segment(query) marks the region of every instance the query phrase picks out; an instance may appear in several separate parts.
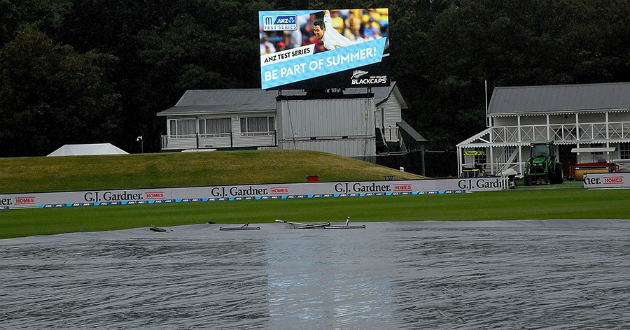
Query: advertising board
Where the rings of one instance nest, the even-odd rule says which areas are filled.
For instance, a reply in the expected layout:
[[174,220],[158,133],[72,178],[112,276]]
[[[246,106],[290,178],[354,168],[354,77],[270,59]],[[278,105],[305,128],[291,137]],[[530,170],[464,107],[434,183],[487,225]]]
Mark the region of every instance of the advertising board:
[[384,8],[371,9],[307,10],[283,11],[259,11],[260,62],[261,68],[261,89],[317,89],[386,86],[390,85],[389,62],[389,28],[388,9]]
[[630,173],[586,173],[583,178],[584,182],[584,188],[630,188]]
[[335,182],[268,184],[167,188],[79,191],[15,194],[0,194],[0,210],[35,208],[49,208],[64,207],[175,203],[184,202],[225,201],[332,197],[394,196],[401,195],[445,194],[502,190],[507,185],[502,178],[479,178],[475,179],[455,179],[395,181],[391,180],[381,181]]

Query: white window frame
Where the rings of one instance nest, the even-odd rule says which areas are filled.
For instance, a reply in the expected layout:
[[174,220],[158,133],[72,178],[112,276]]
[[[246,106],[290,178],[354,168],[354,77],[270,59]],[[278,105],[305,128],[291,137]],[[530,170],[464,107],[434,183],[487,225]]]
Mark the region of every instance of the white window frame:
[[[196,118],[183,118],[179,119],[169,119],[169,136],[174,138],[181,137],[188,137],[193,136],[197,134],[198,124]],[[187,126],[194,127],[194,132],[184,132],[184,122],[194,121],[194,124],[188,123]]]
[[[240,117],[241,136],[266,136],[273,135],[275,131],[275,116],[250,116],[248,117]],[[260,123],[260,128],[256,127],[257,123],[252,122],[255,120],[259,120],[264,117],[264,123]]]
[[231,118],[203,118],[199,120],[199,133],[205,137],[229,137],[232,132],[232,123]]

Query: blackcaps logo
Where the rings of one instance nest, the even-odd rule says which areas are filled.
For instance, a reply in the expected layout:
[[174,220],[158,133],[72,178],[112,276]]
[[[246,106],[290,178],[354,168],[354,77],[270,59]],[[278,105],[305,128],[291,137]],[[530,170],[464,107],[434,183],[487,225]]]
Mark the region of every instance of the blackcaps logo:
[[371,76],[363,77],[370,73],[365,71],[359,70],[354,70],[351,79],[351,85],[380,85],[387,84],[388,80],[387,76]]
[[263,31],[278,31],[293,30],[297,30],[297,15],[267,15],[263,17]]

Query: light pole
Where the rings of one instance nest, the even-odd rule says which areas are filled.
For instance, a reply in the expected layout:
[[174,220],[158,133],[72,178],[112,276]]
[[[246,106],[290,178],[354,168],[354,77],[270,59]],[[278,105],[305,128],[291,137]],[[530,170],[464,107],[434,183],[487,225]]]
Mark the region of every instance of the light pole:
[[137,137],[136,141],[140,141],[141,143],[141,153],[143,153],[143,139],[142,135],[141,135]]

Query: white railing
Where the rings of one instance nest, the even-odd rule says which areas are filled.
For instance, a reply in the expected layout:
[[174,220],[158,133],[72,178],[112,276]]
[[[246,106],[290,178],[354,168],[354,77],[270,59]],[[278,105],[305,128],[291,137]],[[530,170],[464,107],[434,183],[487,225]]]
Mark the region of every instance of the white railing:
[[624,122],[625,123],[618,122],[620,123],[609,123],[609,138],[612,139],[621,139],[628,138],[630,135],[630,123]]
[[515,126],[493,127],[491,131],[492,140],[491,143],[517,143],[544,140],[553,140],[557,142],[566,141],[574,141],[581,140],[585,141],[613,139],[630,139],[630,123],[624,122],[609,122],[607,126],[606,123],[557,124],[543,125],[527,125]]
[[214,134],[199,134],[177,135],[161,135],[161,141],[162,150],[198,149],[219,148],[259,147],[277,146],[276,135],[274,131],[262,134],[234,134],[230,133]]

